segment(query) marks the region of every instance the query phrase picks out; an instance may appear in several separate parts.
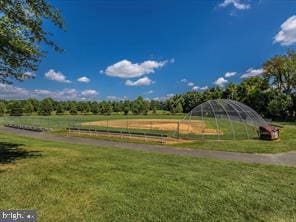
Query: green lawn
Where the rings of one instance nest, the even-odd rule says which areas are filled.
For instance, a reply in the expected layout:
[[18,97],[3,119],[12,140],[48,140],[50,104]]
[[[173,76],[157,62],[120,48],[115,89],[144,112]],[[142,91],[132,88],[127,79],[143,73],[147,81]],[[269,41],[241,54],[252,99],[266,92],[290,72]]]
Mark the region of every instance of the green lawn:
[[7,134],[0,134],[0,209],[36,209],[39,217],[39,221],[132,221],[296,221],[296,173],[295,168],[249,164],[195,158],[125,150],[110,149],[41,141]]
[[160,114],[138,115],[130,115],[114,114],[109,116],[103,115],[63,115],[41,116],[34,115],[32,116],[22,116],[18,117],[8,116],[0,117],[0,124],[7,123],[13,123],[18,124],[31,125],[48,128],[58,129],[75,126],[80,126],[80,124],[84,122],[99,121],[105,120],[126,119],[165,119],[178,119],[182,120],[185,116],[182,114],[176,115]]
[[[239,152],[258,153],[271,153],[284,152],[294,150],[296,150],[296,122],[291,123],[284,123],[284,128],[281,129],[280,137],[280,141],[261,141],[257,139],[240,139],[232,140],[232,135],[228,130],[228,135],[221,136],[221,140],[217,142],[217,136],[212,136],[202,142],[201,136],[197,136],[197,140],[192,143],[179,144],[175,146],[197,149],[222,150]],[[183,119],[184,115],[170,115],[150,114],[148,115],[130,115],[126,116],[122,115],[113,115],[109,116],[95,115],[82,115],[72,116],[68,115],[60,116],[52,115],[54,116],[34,116],[12,117],[7,116],[5,117],[0,117],[0,124],[7,123],[21,123],[21,124],[38,126],[55,129],[60,132],[67,127],[79,127],[80,123],[85,122],[100,120],[127,119],[137,119],[135,118],[144,119]],[[246,135],[246,130],[243,124],[235,124],[234,127],[238,138],[244,138]],[[221,129],[229,127],[228,121],[219,121]],[[176,132],[161,132],[171,136],[176,136]],[[155,130],[151,131],[147,130],[145,132],[160,133],[160,131]],[[130,129],[128,130],[137,132],[139,131],[143,132],[144,130]],[[208,122],[213,129],[215,127],[212,122]],[[251,133],[251,129],[247,129],[250,135],[256,135]],[[103,137],[103,139],[110,139],[110,137]],[[106,127],[101,127],[102,129],[106,129]],[[121,140],[116,138],[113,140]],[[120,129],[124,131],[127,129]],[[139,142],[138,140],[133,142]],[[130,142],[134,141],[129,140]]]
[[219,150],[232,151],[237,152],[260,153],[272,153],[285,152],[289,151],[296,150],[296,125],[291,123],[285,125],[280,131],[280,140],[272,141],[264,141],[256,139],[242,140],[219,140],[221,141],[213,140],[198,141],[191,143],[179,144],[176,146],[196,149]]

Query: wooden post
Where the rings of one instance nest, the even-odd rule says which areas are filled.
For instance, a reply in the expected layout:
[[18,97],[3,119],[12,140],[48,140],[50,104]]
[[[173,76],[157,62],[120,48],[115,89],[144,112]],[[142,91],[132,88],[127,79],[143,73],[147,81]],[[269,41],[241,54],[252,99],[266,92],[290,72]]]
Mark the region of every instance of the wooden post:
[[180,121],[178,121],[177,124],[177,137],[179,140],[180,136]]

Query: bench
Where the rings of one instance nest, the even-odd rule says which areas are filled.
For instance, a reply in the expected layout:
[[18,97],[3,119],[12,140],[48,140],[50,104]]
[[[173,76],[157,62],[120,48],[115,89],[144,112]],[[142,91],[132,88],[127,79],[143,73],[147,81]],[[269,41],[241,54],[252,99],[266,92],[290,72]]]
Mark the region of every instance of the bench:
[[11,124],[10,124],[6,124],[3,126],[17,129],[27,130],[29,131],[40,132],[49,131],[46,128],[36,127],[28,125]]

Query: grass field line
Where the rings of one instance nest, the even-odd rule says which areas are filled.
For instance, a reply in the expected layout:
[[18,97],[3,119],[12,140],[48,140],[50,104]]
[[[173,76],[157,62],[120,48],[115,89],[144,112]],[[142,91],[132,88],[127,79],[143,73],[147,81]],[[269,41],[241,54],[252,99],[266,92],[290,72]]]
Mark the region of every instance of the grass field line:
[[292,151],[283,153],[271,154],[257,154],[245,153],[222,151],[208,150],[204,150],[185,148],[180,148],[168,146],[158,145],[143,144],[111,141],[76,137],[55,135],[48,133],[43,132],[43,133],[27,131],[23,130],[8,128],[1,127],[0,130],[1,132],[6,133],[15,134],[43,140],[68,143],[81,144],[95,145],[95,146],[116,148],[134,150],[148,152],[156,152],[166,154],[172,154],[176,155],[198,157],[219,159],[222,160],[238,161],[243,162],[250,163],[269,164],[273,165],[296,166],[296,151]]

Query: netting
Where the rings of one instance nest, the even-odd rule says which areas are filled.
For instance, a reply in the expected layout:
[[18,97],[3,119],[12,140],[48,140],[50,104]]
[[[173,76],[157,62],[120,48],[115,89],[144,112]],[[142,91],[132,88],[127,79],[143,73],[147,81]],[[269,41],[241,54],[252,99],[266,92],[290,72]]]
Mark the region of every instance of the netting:
[[[188,125],[187,132],[187,137],[195,138],[208,139],[218,139],[216,140],[225,139],[249,139],[258,137],[258,132],[259,126],[265,126],[269,124],[255,111],[251,108],[239,102],[233,100],[221,99],[216,100],[210,100],[206,102],[201,104],[188,113],[181,123]],[[184,133],[180,132],[181,136],[185,136]]]

